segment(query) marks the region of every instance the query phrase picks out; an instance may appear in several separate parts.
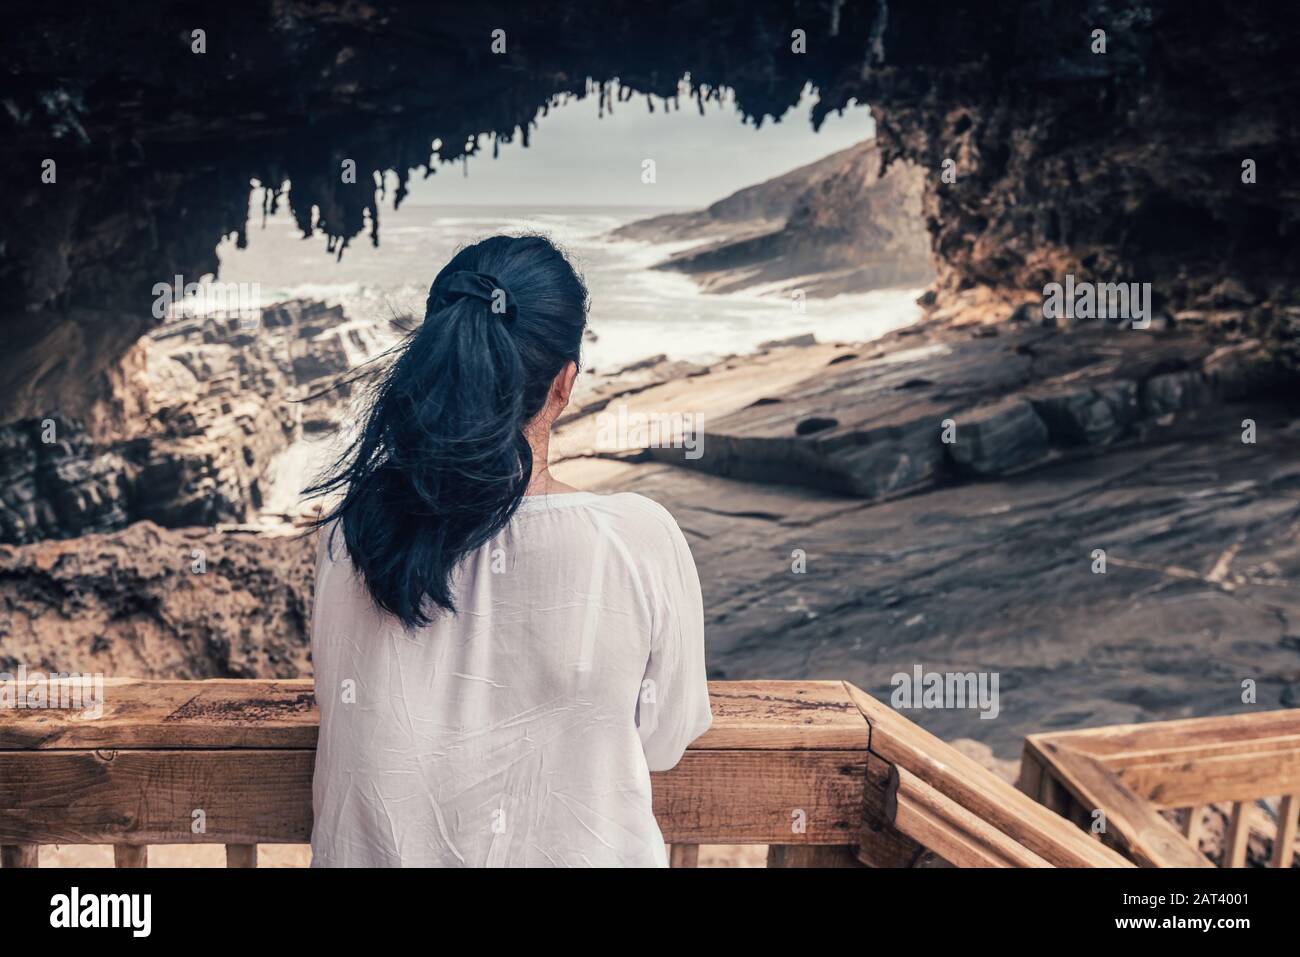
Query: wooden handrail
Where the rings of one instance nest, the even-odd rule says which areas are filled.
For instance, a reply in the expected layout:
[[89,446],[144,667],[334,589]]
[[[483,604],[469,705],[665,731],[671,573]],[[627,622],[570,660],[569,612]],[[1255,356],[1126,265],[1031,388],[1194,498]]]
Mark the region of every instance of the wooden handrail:
[[850,684],[845,689],[863,714],[871,730],[869,749],[888,763],[905,769],[929,786],[1009,836],[1054,866],[1077,867],[1125,866],[1130,862],[1073,828],[1062,832],[1062,819],[935,736]]
[[974,867],[1051,867],[1048,862],[950,798],[930,786],[905,769],[894,765],[891,771],[891,782],[886,805],[888,819],[901,831],[918,837],[919,842],[955,866]]
[[1047,743],[1046,750],[1052,757],[1052,765],[1056,775],[1082,807],[1105,814],[1097,820],[1108,831],[1113,828],[1122,845],[1139,864],[1151,866],[1207,867],[1211,865],[1170,822],[1166,821],[1153,807],[1125,788],[1110,770],[1071,751]]
[[[711,682],[714,723],[672,771],[653,775],[654,808],[675,866],[695,866],[699,844],[768,844],[770,866],[915,866],[938,858],[962,866],[1127,866],[1129,862],[853,686],[839,681]],[[311,832],[311,782],[318,718],[310,680],[151,681],[120,679],[106,682],[102,715],[92,721],[55,709],[0,711],[0,838],[7,866],[35,864],[34,846],[45,844],[113,844],[119,866],[145,866],[149,844],[225,843],[228,866],[256,866],[258,843],[305,843]]]
[[[1051,809],[1086,826],[1093,819],[1102,821],[1104,839],[1143,866],[1213,867],[1199,849],[1207,804],[1229,804],[1228,822],[1223,841],[1223,867],[1245,866],[1256,799],[1280,797],[1270,865],[1289,868],[1294,854],[1300,796],[1300,710],[1286,710],[1037,734],[1027,736],[1021,765],[1020,789]],[[1181,830],[1160,812],[1185,807]]]

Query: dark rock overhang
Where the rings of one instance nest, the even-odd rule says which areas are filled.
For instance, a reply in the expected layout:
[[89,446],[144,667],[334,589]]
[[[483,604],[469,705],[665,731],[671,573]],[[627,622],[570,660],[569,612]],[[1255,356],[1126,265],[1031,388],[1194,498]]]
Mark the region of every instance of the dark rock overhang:
[[[943,296],[979,287],[1023,294],[1071,270],[1104,279],[1153,282],[1164,309],[1200,305],[1228,278],[1243,319],[1290,355],[1296,338],[1284,309],[1295,304],[1298,110],[1300,16],[1266,2],[970,2],[696,2],[573,4],[428,3],[246,2],[215,7],[179,2],[145,5],[15,2],[0,9],[0,57],[4,64],[0,148],[6,214],[0,226],[1,421],[33,414],[85,414],[106,387],[103,376],[149,325],[153,283],[214,272],[219,238],[246,230],[249,180],[293,183],[293,213],[304,230],[322,230],[322,255],[378,224],[382,202],[368,186],[368,172],[426,167],[490,149],[492,140],[519,137],[558,97],[625,93],[634,102],[608,102],[607,109],[666,108],[687,73],[700,97],[732,89],[740,109],[755,122],[783,113],[810,82],[821,96],[815,120],[855,99],[872,105],[885,158],[906,157],[930,172],[926,208]],[[340,182],[341,160],[356,160],[358,186]],[[40,182],[45,159],[57,162],[57,184]],[[1258,165],[1256,184],[1240,181],[1245,158]],[[1092,52],[1092,30],[1106,30],[1107,52]],[[491,52],[494,29],[505,30],[506,55]],[[793,30],[806,31],[807,53],[791,51]],[[205,30],[206,53],[191,52],[195,29]],[[958,181],[945,184],[938,173],[950,158]]]

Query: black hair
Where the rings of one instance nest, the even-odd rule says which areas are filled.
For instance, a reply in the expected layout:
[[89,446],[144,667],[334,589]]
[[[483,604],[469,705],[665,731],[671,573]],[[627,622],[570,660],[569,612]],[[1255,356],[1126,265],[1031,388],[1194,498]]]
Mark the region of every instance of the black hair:
[[545,405],[555,376],[570,362],[578,363],[587,312],[587,289],[574,268],[552,242],[541,236],[493,236],[460,250],[433,280],[423,321],[396,351],[396,359],[378,381],[367,417],[355,439],[327,474],[304,492],[311,496],[342,490],[341,500],[313,523],[319,529],[336,521],[351,561],[376,605],[411,628],[431,623],[436,609],[455,613],[450,578],[461,559],[491,539],[513,516],[532,477],[532,451],[523,429]]

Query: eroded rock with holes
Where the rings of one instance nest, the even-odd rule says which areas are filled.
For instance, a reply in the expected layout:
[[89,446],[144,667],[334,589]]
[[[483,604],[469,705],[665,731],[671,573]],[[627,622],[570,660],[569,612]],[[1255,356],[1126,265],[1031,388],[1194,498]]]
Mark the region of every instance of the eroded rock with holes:
[[1204,404],[1213,394],[1201,366],[1211,346],[1187,334],[1090,329],[1069,331],[1014,327],[989,335],[983,326],[977,336],[931,324],[887,336],[870,355],[838,355],[823,373],[705,424],[704,455],[691,460],[678,449],[650,449],[651,458],[738,479],[791,484],[875,499],[915,491],[946,481],[1004,475],[1045,463],[1058,453],[1084,454],[1136,434],[1146,420],[1165,422]]

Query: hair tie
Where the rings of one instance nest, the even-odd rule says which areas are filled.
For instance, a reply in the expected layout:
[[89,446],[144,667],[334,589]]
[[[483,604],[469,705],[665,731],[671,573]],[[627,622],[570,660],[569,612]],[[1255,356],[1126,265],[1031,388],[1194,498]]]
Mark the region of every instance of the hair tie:
[[465,270],[453,272],[436,282],[430,294],[431,306],[437,308],[465,298],[477,299],[488,303],[491,311],[509,322],[517,316],[517,303],[510,291],[494,277],[488,274]]

